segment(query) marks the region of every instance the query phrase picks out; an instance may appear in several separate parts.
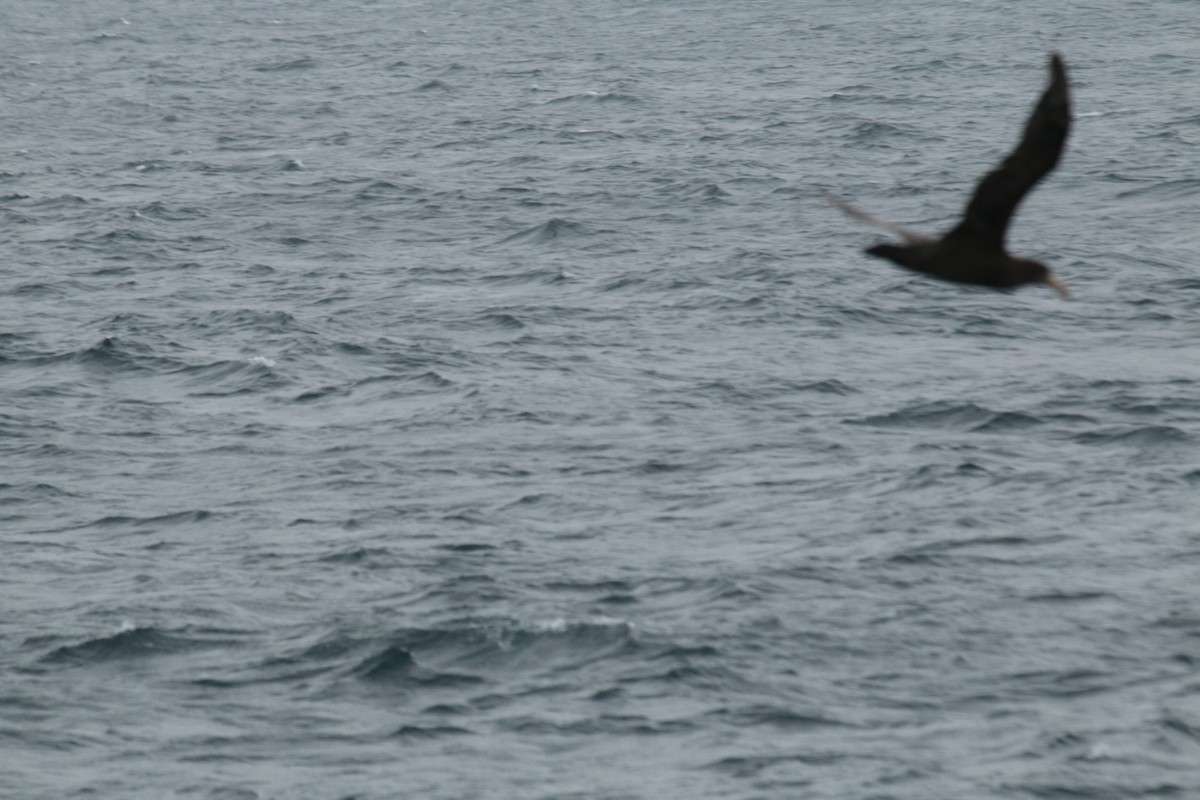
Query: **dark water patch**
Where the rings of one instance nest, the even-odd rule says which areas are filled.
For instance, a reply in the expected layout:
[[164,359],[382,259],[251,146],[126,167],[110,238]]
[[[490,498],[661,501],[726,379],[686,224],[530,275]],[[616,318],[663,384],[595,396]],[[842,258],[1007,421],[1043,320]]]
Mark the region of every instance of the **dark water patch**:
[[[483,526],[490,526],[492,522],[491,518],[477,509],[471,508],[467,509],[460,509],[452,511],[443,515],[442,519],[448,522],[462,523],[466,526],[472,527]],[[453,475],[458,474],[452,470],[446,470],[444,474]]]
[[610,687],[604,689],[598,690],[588,697],[590,700],[596,702],[618,702],[623,701],[628,697],[628,693],[623,689],[619,687]]
[[1047,670],[1017,673],[1007,676],[1003,679],[1005,690],[1015,696],[1039,698],[1062,698],[1094,695],[1112,689],[1114,685],[1112,674],[1088,669],[1064,669],[1060,670]]
[[255,72],[277,72],[286,71],[305,70],[317,67],[319,62],[314,58],[309,56],[303,56],[301,57],[282,60],[273,60],[262,63],[252,68]]
[[710,645],[667,645],[653,655],[653,659],[680,660],[688,660],[694,658],[700,658],[707,659],[720,657],[723,653],[717,648]]
[[841,727],[847,724],[819,712],[802,712],[791,709],[767,705],[754,705],[734,710],[724,709],[712,712],[707,716],[712,720],[726,723],[738,727],[766,727],[784,731],[804,731],[826,727]]
[[[78,495],[49,483],[17,484],[0,483],[0,505],[10,505],[40,502],[50,502],[74,498]],[[4,430],[3,420],[0,420],[0,430],[6,437],[10,434]]]
[[595,603],[610,606],[622,606],[635,604],[641,602],[634,595],[626,593],[614,592],[595,599]]
[[1058,604],[1067,604],[1084,603],[1104,599],[1115,599],[1114,595],[1100,591],[1078,591],[1074,592],[1060,591],[1056,591],[1048,593],[1028,596],[1024,599],[1028,602]]
[[[369,648],[372,644],[372,640],[336,633],[332,633],[317,641],[304,647],[295,655],[276,658],[270,663],[288,663],[301,664],[313,662],[337,662]],[[398,655],[396,660],[403,661],[402,655]]]
[[372,548],[361,546],[355,546],[319,558],[318,561],[323,563],[357,565],[376,564],[390,556],[390,552],[384,548]]
[[315,389],[307,390],[297,395],[293,398],[293,402],[300,403],[310,403],[315,401],[329,399],[329,398],[343,395],[347,393],[346,387],[330,386],[325,386]]
[[407,677],[416,667],[416,662],[411,653],[402,646],[394,645],[374,654],[363,660],[354,668],[353,672],[356,676],[369,681],[393,681],[399,678]]
[[135,524],[139,526],[169,527],[174,525],[191,524],[207,521],[214,518],[214,513],[204,510],[191,510],[143,518],[137,520]]
[[1160,311],[1144,311],[1134,315],[1133,318],[1140,321],[1150,322],[1169,323],[1174,321],[1178,318],[1174,314]]
[[624,581],[612,580],[590,581],[570,581],[554,580],[544,584],[544,588],[558,592],[578,592],[587,594],[600,593],[630,593],[634,591],[634,586]]
[[1168,628],[1188,630],[1200,635],[1200,613],[1195,613],[1188,611],[1172,610],[1169,614],[1154,621],[1154,625]]
[[642,275],[629,274],[620,276],[605,283],[602,287],[602,291],[609,292],[615,292],[627,290],[637,290],[646,287],[650,282]]
[[418,688],[431,689],[473,686],[485,683],[484,677],[459,672],[439,671],[420,666],[409,651],[402,646],[392,645],[360,661],[350,672],[354,677],[371,684],[396,688],[414,689]]
[[509,330],[523,329],[527,326],[517,317],[512,314],[500,312],[487,312],[477,317],[476,322],[485,326]]
[[215,519],[218,515],[206,510],[198,509],[143,517],[124,515],[111,515],[99,518],[82,526],[84,528],[101,528],[128,527],[132,532],[151,533],[175,526],[196,524]]
[[88,640],[78,644],[58,647],[38,660],[42,664],[76,666],[96,665],[117,661],[133,660],[156,656],[169,655],[214,646],[212,642],[186,636],[169,633],[153,627],[135,627],[110,635]]
[[801,391],[812,392],[842,396],[848,396],[854,394],[858,394],[859,390],[837,379],[830,379],[808,383],[798,384],[796,388]]
[[1169,711],[1164,714],[1159,723],[1164,728],[1174,733],[1180,734],[1194,742],[1200,743],[1200,720],[1195,719],[1191,720],[1184,719],[1180,711]]
[[4,222],[11,225],[31,225],[36,224],[38,220],[34,217],[14,210],[9,208],[0,208],[0,213]]
[[1113,427],[1100,431],[1091,431],[1075,435],[1073,440],[1086,445],[1126,445],[1144,448],[1159,448],[1191,443],[1194,439],[1193,435],[1177,427],[1166,425],[1151,425],[1147,426],[1129,426]]
[[1037,418],[1024,419],[1025,415],[998,413],[971,402],[959,403],[943,401],[916,404],[890,413],[848,420],[848,424],[857,424],[883,428],[927,428],[968,430],[975,431],[1025,427]]
[[876,89],[873,85],[862,83],[844,85],[825,97],[826,99],[838,101],[850,101],[867,99],[873,102],[885,99],[876,93]]
[[566,243],[593,235],[589,227],[580,223],[558,218],[552,218],[546,222],[511,235],[501,240],[497,244],[533,244]]
[[637,466],[635,471],[647,475],[654,475],[684,471],[690,469],[692,465],[688,464],[671,462],[660,459],[653,459]]
[[1019,412],[1000,412],[995,414],[989,419],[971,429],[976,432],[1005,432],[1028,429],[1044,424],[1044,420],[1035,415]]
[[61,284],[52,284],[41,282],[31,282],[29,283],[20,283],[6,291],[0,290],[0,295],[7,293],[17,297],[35,298],[40,297],[60,297],[70,295],[72,287]]
[[1074,782],[1043,782],[1009,783],[1004,786],[1007,791],[1045,800],[1136,800],[1140,798],[1187,798],[1191,792],[1184,785],[1161,781],[1153,781],[1146,783],[1137,783],[1129,781],[1112,781],[1098,782],[1081,780]]
[[697,729],[698,725],[687,720],[654,720],[638,714],[606,714],[593,717],[586,717],[565,722],[530,715],[526,715],[500,720],[497,726],[506,731],[526,735],[555,737],[586,736],[650,736],[685,733]]
[[247,330],[258,334],[276,334],[289,333],[306,329],[299,324],[295,316],[287,311],[243,308],[234,308],[209,311],[199,317],[189,320],[189,324],[204,330],[239,331]]
[[354,671],[361,677],[390,680],[390,675],[405,680],[421,664],[430,665],[430,671],[421,677],[424,683],[436,682],[442,676],[449,681],[479,682],[478,676],[533,670],[540,674],[576,669],[585,664],[618,656],[638,647],[625,623],[600,624],[563,622],[540,627],[500,626],[429,629],[410,629],[397,633],[382,651],[365,659]]
[[473,711],[472,707],[466,704],[458,703],[437,703],[422,709],[423,713],[440,716],[452,716],[469,715]]
[[448,83],[438,79],[432,79],[418,85],[411,90],[418,93],[451,93],[455,88]]
[[377,180],[358,190],[354,196],[355,200],[367,203],[390,202],[402,200],[408,200],[428,195],[427,190],[417,186],[406,184],[402,184],[384,180]]
[[174,222],[190,221],[204,218],[207,214],[196,207],[175,205],[159,201],[154,201],[136,208],[136,213],[144,217],[158,220]]
[[126,265],[121,266],[110,266],[100,267],[89,272],[89,275],[97,277],[124,276],[133,274],[135,270],[132,266]]
[[338,351],[353,356],[363,356],[374,354],[374,349],[367,345],[351,342],[339,342],[335,345]]
[[545,105],[568,105],[611,104],[624,105],[641,103],[640,99],[634,95],[618,92],[605,92],[590,91],[560,96],[545,101]]
[[139,522],[140,518],[124,515],[110,515],[97,519],[83,527],[108,527],[120,525],[132,525]]
[[1026,560],[1034,556],[1027,549],[1058,542],[1060,537],[1046,537],[1036,538],[1021,536],[977,536],[959,540],[951,539],[914,546],[886,557],[885,563],[900,566],[935,566],[950,567],[963,562],[997,562],[1006,563],[1017,559]]
[[1110,409],[1124,413],[1145,417],[1161,416],[1176,411],[1188,412],[1194,408],[1194,401],[1189,397],[1176,398],[1172,397],[1157,397],[1153,399],[1125,395],[1121,395],[1109,399],[1106,404]]
[[96,202],[75,194],[65,193],[53,197],[45,198],[29,204],[30,207],[48,211],[66,211],[87,206]]
[[103,330],[113,330],[126,333],[149,333],[160,325],[160,320],[153,316],[137,312],[117,312],[99,320],[93,324]]
[[444,739],[448,737],[456,737],[464,735],[472,735],[474,732],[462,727],[444,725],[440,726],[428,726],[404,725],[389,734],[391,738],[409,741],[428,741]]
[[484,543],[478,543],[464,542],[441,545],[437,546],[441,549],[449,552],[462,553],[474,553],[494,551],[498,549],[496,546]]
[[807,767],[832,765],[852,756],[831,752],[813,752],[800,754],[757,756],[734,756],[725,758],[703,765],[705,768],[725,773],[736,778],[750,778],[759,776],[763,772],[777,768],[798,765]]
[[718,692],[733,691],[744,682],[734,672],[719,666],[702,666],[686,664],[680,664],[663,669],[646,671],[620,678],[620,683],[626,686],[641,686],[649,684],[676,691],[681,687],[699,691],[713,691]]
[[71,361],[89,368],[111,373],[160,371],[165,368],[173,367],[175,361],[157,356],[152,346],[128,338],[104,337],[100,342],[69,355]]

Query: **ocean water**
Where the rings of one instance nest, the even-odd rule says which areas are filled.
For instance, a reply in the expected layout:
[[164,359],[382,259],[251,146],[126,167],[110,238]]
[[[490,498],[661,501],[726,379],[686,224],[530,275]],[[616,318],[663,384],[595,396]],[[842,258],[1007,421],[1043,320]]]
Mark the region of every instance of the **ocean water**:
[[[0,27],[0,796],[15,798],[185,798],[245,800],[801,798],[823,800],[1072,800],[1200,797],[1200,4],[1167,0],[810,2],[514,0],[510,2],[4,0]],[[876,237],[821,200],[827,188],[881,216],[932,232],[954,222],[976,180],[1013,146],[1057,48],[1070,66],[1077,120],[1061,167],[1028,199],[1009,236],[1013,251],[1048,261],[1074,292],[1065,302],[1043,287],[1001,293],[931,282],[860,254]]]

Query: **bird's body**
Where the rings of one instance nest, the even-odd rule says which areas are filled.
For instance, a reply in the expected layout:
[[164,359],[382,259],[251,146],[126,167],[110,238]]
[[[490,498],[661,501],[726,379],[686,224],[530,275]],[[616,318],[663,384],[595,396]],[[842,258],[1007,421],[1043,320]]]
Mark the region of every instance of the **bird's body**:
[[1012,289],[1029,282],[1045,282],[1048,276],[1045,266],[1036,261],[1014,257],[999,249],[978,247],[974,242],[948,236],[940,240],[905,245],[879,244],[866,249],[865,253],[889,260],[900,266],[944,280],[957,283],[972,284],[999,289]]
[[1004,247],[1004,240],[1009,222],[1025,195],[1057,165],[1070,128],[1070,101],[1065,68],[1059,54],[1053,54],[1050,61],[1051,80],[1029,120],[1020,144],[1003,162],[980,181],[959,224],[939,238],[927,236],[878,219],[832,196],[830,200],[856,219],[886,228],[904,238],[904,244],[879,244],[866,249],[865,253],[889,260],[902,267],[947,281],[1008,290],[1027,283],[1046,283],[1066,297],[1066,287],[1040,262],[1011,256]]

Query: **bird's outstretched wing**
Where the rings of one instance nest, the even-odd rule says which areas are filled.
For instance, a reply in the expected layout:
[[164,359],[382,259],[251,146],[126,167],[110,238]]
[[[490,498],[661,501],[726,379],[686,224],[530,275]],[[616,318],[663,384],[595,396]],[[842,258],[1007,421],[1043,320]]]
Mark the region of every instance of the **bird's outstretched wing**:
[[1008,224],[1023,198],[1058,162],[1069,131],[1071,119],[1069,90],[1065,67],[1059,53],[1053,53],[1050,62],[1051,80],[1028,121],[1020,144],[997,168],[985,175],[978,185],[967,207],[964,218],[946,237],[966,237],[991,247],[1002,247]]
[[932,237],[911,230],[878,218],[846,202],[840,198],[827,191],[822,191],[825,198],[832,204],[840,209],[849,216],[866,224],[875,226],[891,232],[905,240],[906,244],[912,245],[929,243],[933,241]]

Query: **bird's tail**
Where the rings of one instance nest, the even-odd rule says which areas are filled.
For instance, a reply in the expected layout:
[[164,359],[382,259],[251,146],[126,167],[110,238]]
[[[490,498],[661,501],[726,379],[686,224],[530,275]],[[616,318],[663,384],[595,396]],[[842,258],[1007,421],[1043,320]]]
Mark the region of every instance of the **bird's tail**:
[[840,209],[849,216],[863,223],[884,229],[904,239],[907,244],[919,244],[931,242],[930,237],[876,217],[850,204],[828,191],[822,190],[823,196],[833,205]]

